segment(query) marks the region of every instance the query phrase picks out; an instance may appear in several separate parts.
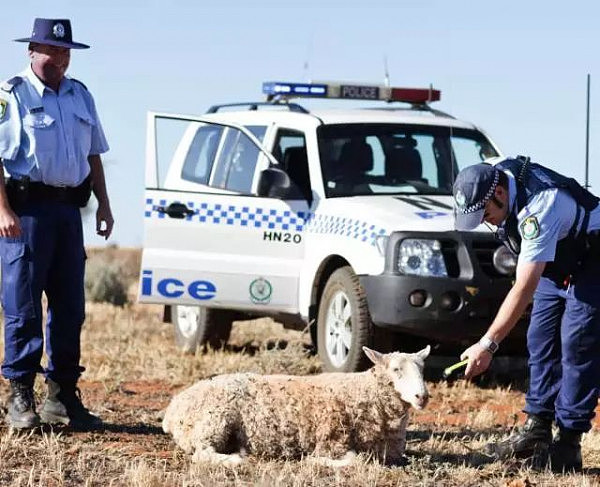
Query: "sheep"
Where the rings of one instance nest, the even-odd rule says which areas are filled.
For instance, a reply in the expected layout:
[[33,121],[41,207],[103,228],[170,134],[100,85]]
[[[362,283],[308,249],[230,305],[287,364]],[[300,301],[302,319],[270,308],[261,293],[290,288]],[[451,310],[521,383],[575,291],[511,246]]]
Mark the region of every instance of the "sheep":
[[171,434],[179,447],[192,456],[193,462],[206,461],[216,463],[239,464],[247,454],[270,459],[298,459],[306,457],[328,465],[337,466],[348,465],[357,453],[368,453],[389,464],[401,462],[405,448],[410,405],[421,410],[427,403],[429,396],[423,377],[424,362],[430,352],[429,345],[421,351],[411,354],[395,352],[385,355],[363,346],[364,353],[375,364],[369,371],[357,373],[326,373],[312,376],[262,375],[250,373],[227,374],[200,381],[177,394],[166,409],[162,424],[163,430]]

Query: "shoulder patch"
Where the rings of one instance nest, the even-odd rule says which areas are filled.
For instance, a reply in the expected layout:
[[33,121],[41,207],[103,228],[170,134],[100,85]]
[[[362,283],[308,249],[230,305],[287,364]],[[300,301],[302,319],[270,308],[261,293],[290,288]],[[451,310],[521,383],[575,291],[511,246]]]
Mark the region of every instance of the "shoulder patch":
[[5,100],[1,98],[0,99],[0,121],[2,121],[5,115],[7,110],[8,102]]
[[14,76],[1,84],[0,87],[1,90],[9,93],[13,90],[15,86],[19,85],[23,80],[21,76]]
[[540,233],[540,229],[538,221],[535,216],[529,216],[521,223],[520,228],[523,239],[530,240],[537,238]]
[[89,91],[86,85],[82,82],[77,79],[73,78],[70,78],[70,80],[77,83],[83,87],[86,91]]

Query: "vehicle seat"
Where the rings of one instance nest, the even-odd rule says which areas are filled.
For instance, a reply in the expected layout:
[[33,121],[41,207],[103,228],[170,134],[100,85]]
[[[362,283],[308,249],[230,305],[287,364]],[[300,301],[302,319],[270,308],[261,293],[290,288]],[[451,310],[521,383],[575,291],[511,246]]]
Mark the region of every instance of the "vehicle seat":
[[336,186],[336,191],[341,194],[366,193],[371,193],[370,188],[366,181],[365,174],[373,169],[373,152],[371,146],[363,140],[359,139],[352,139],[344,144],[340,152],[339,161],[337,165],[339,172],[339,182]]
[[299,193],[291,199],[300,199],[310,200],[312,196],[306,147],[298,146],[300,147],[290,147],[285,150],[283,157],[283,165],[288,175],[297,188]]
[[422,175],[423,166],[419,151],[415,148],[417,142],[411,138],[394,139],[395,146],[390,151],[385,161],[386,171],[386,175],[390,178],[402,181],[424,181]]

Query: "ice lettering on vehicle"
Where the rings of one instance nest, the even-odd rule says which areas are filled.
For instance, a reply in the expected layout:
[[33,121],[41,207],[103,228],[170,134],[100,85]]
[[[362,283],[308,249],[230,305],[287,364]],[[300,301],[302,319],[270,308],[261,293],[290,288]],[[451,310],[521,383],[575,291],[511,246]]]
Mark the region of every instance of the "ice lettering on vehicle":
[[186,293],[194,299],[203,301],[212,299],[216,296],[217,288],[212,282],[204,280],[195,280],[187,284],[178,278],[168,277],[158,280],[154,287],[153,270],[142,270],[141,294],[145,296],[151,296],[154,290],[160,295],[167,298],[178,298]]

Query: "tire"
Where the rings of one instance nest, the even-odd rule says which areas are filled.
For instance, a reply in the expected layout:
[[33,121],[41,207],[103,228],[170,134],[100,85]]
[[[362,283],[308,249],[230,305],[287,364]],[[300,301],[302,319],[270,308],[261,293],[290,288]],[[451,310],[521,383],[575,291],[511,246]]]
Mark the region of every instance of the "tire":
[[365,293],[356,275],[349,266],[338,269],[332,273],[327,282],[320,300],[317,323],[317,333],[318,353],[323,365],[324,371],[333,372],[353,372],[367,369],[370,364],[361,347],[370,345],[373,337],[373,331]]
[[185,353],[193,354],[199,345],[205,349],[209,346],[214,349],[220,349],[227,343],[232,329],[232,322],[239,318],[236,313],[230,310],[223,310],[197,306],[174,305],[172,312],[172,319],[175,331],[175,342],[177,347]]

